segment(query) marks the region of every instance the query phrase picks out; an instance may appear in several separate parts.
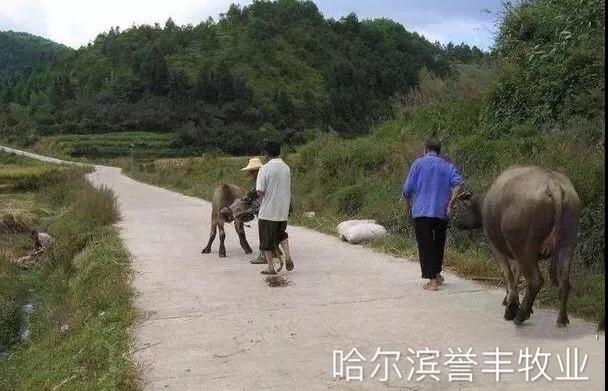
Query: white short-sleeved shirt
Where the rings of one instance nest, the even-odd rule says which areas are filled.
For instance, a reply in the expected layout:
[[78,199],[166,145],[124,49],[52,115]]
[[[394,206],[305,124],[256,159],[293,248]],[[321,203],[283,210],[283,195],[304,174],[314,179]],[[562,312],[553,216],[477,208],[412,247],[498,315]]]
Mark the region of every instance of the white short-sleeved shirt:
[[284,161],[280,158],[273,158],[260,168],[256,183],[256,190],[264,192],[259,211],[258,218],[263,220],[278,221],[287,221],[288,217],[291,196],[290,189],[290,169]]

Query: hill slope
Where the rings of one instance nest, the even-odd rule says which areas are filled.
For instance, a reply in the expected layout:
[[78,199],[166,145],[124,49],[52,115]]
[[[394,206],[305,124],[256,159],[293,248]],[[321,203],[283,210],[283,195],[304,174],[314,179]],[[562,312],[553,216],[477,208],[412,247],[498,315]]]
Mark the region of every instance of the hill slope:
[[[0,31],[0,92],[8,92],[10,86],[16,82],[27,78],[32,71],[44,67],[71,52],[72,49],[44,38],[21,32],[7,31]],[[11,98],[7,96],[6,99]]]
[[[280,0],[276,1],[256,1],[243,8],[234,5],[217,21],[209,20],[194,26],[178,26],[169,19],[164,26],[137,26],[124,31],[113,29],[97,37],[92,44],[75,52],[68,62],[59,63],[52,71],[35,75],[16,88],[27,92],[13,100],[13,117],[5,121],[4,134],[18,132],[83,133],[132,130],[165,131],[177,130],[177,146],[200,146],[232,153],[256,152],[258,145],[250,141],[270,137],[280,138],[289,143],[301,143],[316,129],[333,129],[344,135],[363,134],[372,122],[389,113],[389,100],[394,94],[408,92],[417,82],[417,73],[422,66],[439,75],[446,75],[450,67],[450,59],[456,57],[464,61],[484,55],[477,49],[459,45],[450,52],[388,19],[360,21],[353,13],[339,20],[325,19],[312,1]],[[24,122],[20,117],[20,109],[30,115]],[[16,122],[27,124],[20,129]],[[34,97],[38,105],[30,104]]]

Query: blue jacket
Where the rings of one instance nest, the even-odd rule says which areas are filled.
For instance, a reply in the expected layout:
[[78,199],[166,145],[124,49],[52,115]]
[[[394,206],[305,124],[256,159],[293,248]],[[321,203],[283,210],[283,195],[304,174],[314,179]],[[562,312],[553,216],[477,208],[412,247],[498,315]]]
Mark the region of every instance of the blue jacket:
[[412,165],[409,173],[402,187],[402,196],[405,198],[413,198],[412,215],[414,218],[421,217],[431,217],[443,219],[447,219],[447,209],[451,194],[452,188],[463,184],[463,180],[457,168],[450,162],[444,158],[439,156],[434,152],[429,152],[424,156],[417,159]]

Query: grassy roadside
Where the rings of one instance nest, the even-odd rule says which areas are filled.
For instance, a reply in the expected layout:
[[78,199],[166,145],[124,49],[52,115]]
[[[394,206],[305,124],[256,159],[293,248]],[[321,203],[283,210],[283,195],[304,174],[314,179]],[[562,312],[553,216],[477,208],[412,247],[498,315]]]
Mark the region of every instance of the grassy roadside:
[[[341,140],[330,137],[314,142],[286,155],[285,159],[292,168],[292,189],[295,207],[292,222],[334,235],[336,223],[347,218],[375,218],[389,228],[389,237],[369,245],[379,251],[412,258],[416,258],[416,247],[410,221],[403,215],[399,194],[399,187],[410,161],[415,157],[423,136],[407,128],[411,126],[411,118],[406,121],[389,123],[379,128],[371,137],[354,140]],[[239,169],[246,164],[248,157],[229,157],[206,156],[199,158],[144,161],[118,160],[113,163],[122,166],[127,174],[139,180],[209,200],[216,185],[223,181],[239,184],[245,188],[251,187],[252,183]],[[488,284],[501,284],[501,273],[490,252],[480,231],[463,232],[450,229],[446,254],[446,267],[463,277],[475,279]],[[574,276],[574,287],[569,300],[569,310],[572,315],[594,321],[603,317],[604,305],[605,279],[603,273],[585,265],[594,263],[599,254],[592,253],[593,258],[587,259],[585,251],[579,251],[577,262],[580,264]],[[493,156],[469,156],[473,167],[469,168],[464,155],[466,173],[471,173],[468,180],[476,190],[488,182],[490,173],[499,172]],[[503,156],[501,164],[506,166],[518,159],[528,161],[537,157],[523,156],[517,152],[518,145],[513,145],[527,140],[504,140],[499,146],[488,145],[490,154],[499,151]],[[575,157],[571,153],[563,154],[565,146],[559,144],[560,140],[556,137],[540,156],[547,164],[554,162],[563,163]],[[547,308],[557,308],[558,300],[556,288],[546,283],[536,303]],[[572,168],[580,173],[579,181],[586,181],[599,167],[599,163],[588,157],[588,161],[570,163]],[[451,151],[455,155],[466,151],[464,145],[472,140],[464,138],[461,145],[454,145]],[[584,189],[584,197],[588,198],[595,185],[586,183]],[[596,248],[598,241],[578,244],[584,250],[588,247]],[[457,112],[465,117],[470,108],[465,105]],[[540,144],[545,141],[532,136],[527,142]],[[306,211],[315,211],[315,218],[304,217]],[[599,228],[593,225],[582,229],[590,230]],[[431,116],[438,113],[424,114]]]
[[[138,372],[130,357],[131,341],[129,330],[135,316],[132,304],[129,258],[113,225],[118,218],[114,197],[110,191],[94,189],[84,178],[85,169],[74,167],[57,167],[0,152],[0,211],[3,224],[0,239],[0,312],[0,350],[5,352],[0,358],[0,389],[12,390],[75,389],[110,389],[133,390],[139,389]],[[48,232],[56,239],[54,243],[33,268],[21,271],[11,262],[27,251],[32,246],[27,237],[27,230],[32,228]],[[20,308],[26,301],[33,304],[33,313],[27,318]],[[26,323],[30,329],[29,338],[22,340],[18,334]],[[2,172],[11,172],[10,178]]]

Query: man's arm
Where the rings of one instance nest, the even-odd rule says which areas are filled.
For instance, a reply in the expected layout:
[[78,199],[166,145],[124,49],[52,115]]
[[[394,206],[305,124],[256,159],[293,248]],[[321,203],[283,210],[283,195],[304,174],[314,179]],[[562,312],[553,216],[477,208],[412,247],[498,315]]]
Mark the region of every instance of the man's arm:
[[409,214],[411,210],[411,198],[409,197],[403,199],[404,207],[406,214]]
[[448,204],[447,211],[447,217],[451,217],[453,205],[457,198],[459,193],[460,193],[462,186],[458,185],[451,188],[451,197]]
[[456,167],[454,167],[451,174],[450,179],[451,193],[451,197],[448,204],[447,212],[447,216],[450,217],[452,213],[452,209],[453,205],[457,198],[462,188],[464,182],[460,173]]
[[256,182],[256,192],[258,196],[259,199],[263,198],[266,188],[266,171],[264,165],[260,170],[257,177]]
[[402,190],[402,196],[406,213],[406,214],[410,212],[411,208],[411,202],[412,198],[415,193],[415,186],[417,174],[417,164],[418,163],[414,162],[411,167],[408,175],[403,185]]

